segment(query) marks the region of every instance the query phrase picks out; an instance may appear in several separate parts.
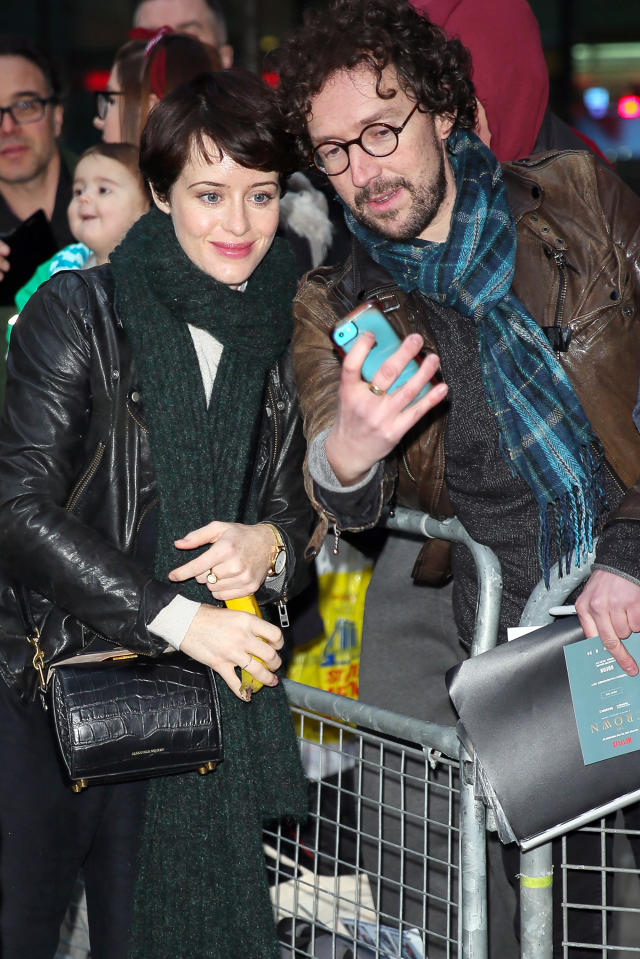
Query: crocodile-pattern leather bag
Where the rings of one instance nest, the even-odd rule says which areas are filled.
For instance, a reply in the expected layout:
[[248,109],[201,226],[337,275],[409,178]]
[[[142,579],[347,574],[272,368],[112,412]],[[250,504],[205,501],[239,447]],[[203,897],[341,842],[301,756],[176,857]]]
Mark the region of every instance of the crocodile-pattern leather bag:
[[101,662],[82,662],[82,657],[56,665],[50,670],[49,703],[61,756],[75,792],[91,784],[102,784],[195,770],[203,773],[212,771],[223,756],[221,717],[215,677],[211,669],[178,652],[152,659],[123,652]]
[[102,662],[63,662],[50,670],[49,701],[56,736],[65,768],[76,792],[93,783],[110,783],[190,771],[210,772],[223,757],[219,698],[213,671],[182,653],[170,653],[154,659],[124,653]]
[[22,584],[15,584],[14,589],[19,611],[25,627],[25,637],[34,652],[32,663],[38,675],[38,685],[44,706],[49,707],[62,760],[75,793],[92,784],[107,784],[195,770],[203,774],[213,771],[223,756],[221,713],[215,675],[211,669],[180,652],[167,652],[154,659],[117,646],[95,654],[80,654],[50,665],[45,676],[44,656],[40,647],[40,632],[34,620],[27,590]]

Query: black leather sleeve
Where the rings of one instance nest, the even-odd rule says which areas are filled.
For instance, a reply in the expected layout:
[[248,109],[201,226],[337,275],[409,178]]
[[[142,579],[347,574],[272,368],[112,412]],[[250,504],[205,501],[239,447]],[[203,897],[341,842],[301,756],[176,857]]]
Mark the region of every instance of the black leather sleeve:
[[[175,596],[178,589],[155,581],[113,542],[64,507],[86,459],[86,439],[93,411],[93,396],[104,358],[96,358],[94,319],[98,314],[102,325],[113,321],[92,285],[66,274],[54,278],[32,297],[14,328],[8,362],[8,388],[0,428],[0,565],[12,576],[99,633],[121,643],[156,654],[164,644],[147,632],[147,624]],[[106,416],[103,441],[112,460],[113,433]]]
[[[271,458],[265,487],[261,500],[260,521],[274,523],[281,531],[287,551],[286,581],[284,593],[288,599],[297,594],[306,584],[308,576],[308,567],[303,555],[310,535],[313,518],[313,510],[305,492],[303,478],[303,465],[306,448],[294,382],[290,355],[288,351],[273,372],[271,401],[267,392],[269,408],[268,418],[271,437]],[[267,592],[262,590],[257,599],[267,599]]]

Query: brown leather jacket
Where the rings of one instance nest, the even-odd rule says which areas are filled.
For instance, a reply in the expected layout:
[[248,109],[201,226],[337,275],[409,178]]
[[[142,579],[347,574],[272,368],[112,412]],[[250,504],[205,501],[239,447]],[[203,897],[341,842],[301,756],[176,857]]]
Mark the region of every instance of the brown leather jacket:
[[[587,152],[544,153],[503,167],[510,206],[516,220],[518,239],[514,291],[542,327],[556,327],[548,334],[594,429],[604,446],[608,466],[627,490],[640,475],[640,438],[631,418],[640,378],[640,198]],[[295,327],[293,345],[294,366],[308,443],[334,420],[341,363],[332,348],[330,332],[337,320],[365,298],[379,298],[400,335],[416,330],[425,336],[426,349],[436,349],[429,327],[429,303],[417,293],[402,294],[386,271],[372,261],[355,241],[352,254],[343,266],[318,269],[307,275],[294,302]],[[447,404],[442,404],[423,420],[388,463],[376,513],[391,494],[397,477],[399,503],[439,516],[451,514],[444,478],[444,428]],[[307,472],[307,490],[321,518],[310,548],[317,547],[328,525],[340,525],[341,518],[329,515],[319,502]],[[615,518],[640,520],[640,486],[627,493]],[[352,522],[343,528],[357,529],[366,526]]]

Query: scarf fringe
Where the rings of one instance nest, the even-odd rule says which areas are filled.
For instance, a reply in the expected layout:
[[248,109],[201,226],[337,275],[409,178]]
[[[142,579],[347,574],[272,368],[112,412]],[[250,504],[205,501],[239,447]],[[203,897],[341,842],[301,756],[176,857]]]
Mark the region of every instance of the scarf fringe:
[[573,560],[576,569],[587,562],[594,549],[595,539],[603,513],[607,507],[606,494],[601,479],[602,453],[595,454],[590,446],[583,446],[580,451],[580,457],[587,480],[584,488],[574,487],[552,503],[541,504],[539,516],[538,556],[546,587],[550,585],[552,543],[558,558],[558,574],[560,578],[570,573]]

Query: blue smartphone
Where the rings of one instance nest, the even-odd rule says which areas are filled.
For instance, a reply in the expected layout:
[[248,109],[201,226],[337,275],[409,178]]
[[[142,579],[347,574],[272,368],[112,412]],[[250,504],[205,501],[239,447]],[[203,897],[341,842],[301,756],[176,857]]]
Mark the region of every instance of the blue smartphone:
[[[374,301],[367,301],[350,313],[336,325],[332,333],[332,339],[339,351],[344,355],[352,348],[361,332],[370,331],[375,335],[375,342],[362,367],[362,377],[370,383],[376,372],[389,356],[395,352],[401,344],[400,339],[379,307]],[[394,392],[411,378],[418,371],[419,366],[416,360],[411,360],[386,392]],[[432,386],[428,382],[412,402],[416,401],[426,394]]]

